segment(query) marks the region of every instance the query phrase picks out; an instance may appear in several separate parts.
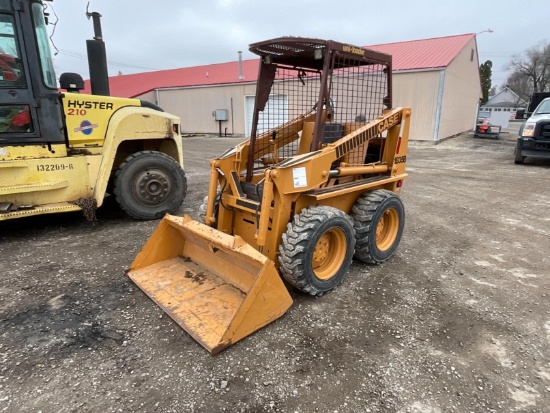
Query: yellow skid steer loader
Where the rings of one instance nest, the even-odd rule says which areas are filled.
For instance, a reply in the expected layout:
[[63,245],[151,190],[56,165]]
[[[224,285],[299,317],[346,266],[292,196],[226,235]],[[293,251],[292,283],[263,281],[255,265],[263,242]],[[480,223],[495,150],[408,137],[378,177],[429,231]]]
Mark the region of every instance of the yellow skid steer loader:
[[284,284],[318,297],[339,285],[354,258],[372,264],[382,263],[394,254],[401,238],[404,224],[404,207],[398,195],[404,180],[411,109],[403,108],[391,109],[391,56],[351,45],[317,39],[283,37],[250,45],[250,50],[261,57],[250,138],[211,161],[209,192],[201,209],[204,224],[185,217],[165,216],[131,266],[129,277],[182,327],[213,354],[220,351],[283,315],[293,302]]

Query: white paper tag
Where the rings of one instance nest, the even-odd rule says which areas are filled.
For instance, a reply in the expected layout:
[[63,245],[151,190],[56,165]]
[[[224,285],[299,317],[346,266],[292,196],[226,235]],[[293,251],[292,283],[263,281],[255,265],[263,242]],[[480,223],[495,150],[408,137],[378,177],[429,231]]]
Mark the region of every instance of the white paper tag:
[[299,168],[293,168],[293,172],[294,186],[296,188],[306,187],[307,185],[306,167],[301,167]]
[[8,155],[8,151],[7,148],[3,147],[0,147],[0,156],[6,156]]

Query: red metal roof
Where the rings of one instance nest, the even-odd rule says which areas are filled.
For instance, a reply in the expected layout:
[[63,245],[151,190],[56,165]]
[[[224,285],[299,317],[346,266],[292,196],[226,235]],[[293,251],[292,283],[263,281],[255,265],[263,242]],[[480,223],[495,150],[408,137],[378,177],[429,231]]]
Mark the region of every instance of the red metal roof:
[[448,66],[466,45],[476,35],[472,34],[461,35],[417,40],[377,45],[367,46],[367,48],[393,55],[392,64],[393,71],[412,70],[417,70],[435,68],[444,68]]
[[[111,96],[128,97],[135,97],[156,89],[214,85],[256,81],[258,72],[258,59],[251,59],[242,61],[242,70],[243,78],[239,79],[238,61],[200,66],[109,77]],[[458,54],[475,35],[471,34],[460,35],[368,46],[365,47],[393,55],[393,71],[430,69],[447,67]],[[90,93],[89,81],[85,81],[86,87],[83,93]]]
[[[243,78],[239,80],[239,74],[238,61],[185,68],[156,71],[125,75],[113,76],[109,78],[110,90],[112,96],[124,97],[135,97],[156,89],[167,88],[202,86],[237,83],[242,82],[255,82],[258,74],[258,59],[242,60],[242,72]],[[83,93],[90,93],[89,81],[87,79]]]

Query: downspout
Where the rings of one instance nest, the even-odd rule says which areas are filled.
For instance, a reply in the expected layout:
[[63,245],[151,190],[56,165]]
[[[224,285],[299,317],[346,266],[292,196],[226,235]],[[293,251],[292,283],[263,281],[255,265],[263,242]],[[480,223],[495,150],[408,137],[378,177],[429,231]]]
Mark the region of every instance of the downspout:
[[439,141],[439,133],[441,117],[442,107],[443,96],[445,76],[445,69],[440,71],[439,87],[435,119],[435,125],[434,130],[433,141]]
[[474,118],[474,122],[473,129],[475,133],[477,126],[477,120],[480,108],[480,101],[478,100],[476,107],[476,112]]
[[156,101],[156,105],[160,107],[161,106],[160,103],[160,96],[159,89],[155,89]]
[[233,99],[232,97],[230,101],[231,117],[231,135],[235,134],[234,133],[234,122],[233,105]]

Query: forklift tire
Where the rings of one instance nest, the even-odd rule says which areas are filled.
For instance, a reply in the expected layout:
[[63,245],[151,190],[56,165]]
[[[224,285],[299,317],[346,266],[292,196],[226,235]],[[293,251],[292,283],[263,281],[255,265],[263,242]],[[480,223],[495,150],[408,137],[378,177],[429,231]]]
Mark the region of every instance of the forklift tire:
[[161,218],[167,213],[174,213],[179,209],[186,195],[187,183],[184,171],[176,161],[164,153],[153,151],[143,151],[132,154],[122,162],[115,175],[114,192],[117,203],[130,217],[140,220],[148,220]]
[[279,260],[281,274],[285,280],[297,289],[315,296],[320,296],[337,286],[341,281],[348,270],[353,258],[355,243],[353,224],[349,216],[343,212],[335,208],[324,206],[310,206],[294,216],[294,220],[287,225],[287,231],[283,235],[283,241],[279,247],[280,253]]
[[517,164],[523,164],[525,159],[525,157],[521,155],[521,148],[519,142],[516,145],[515,152],[514,163]]
[[364,262],[372,264],[381,264],[392,256],[399,244],[404,227],[405,215],[403,203],[395,193],[387,190],[376,190],[361,195],[352,209],[351,217],[354,224],[356,243],[356,248],[354,257]]

